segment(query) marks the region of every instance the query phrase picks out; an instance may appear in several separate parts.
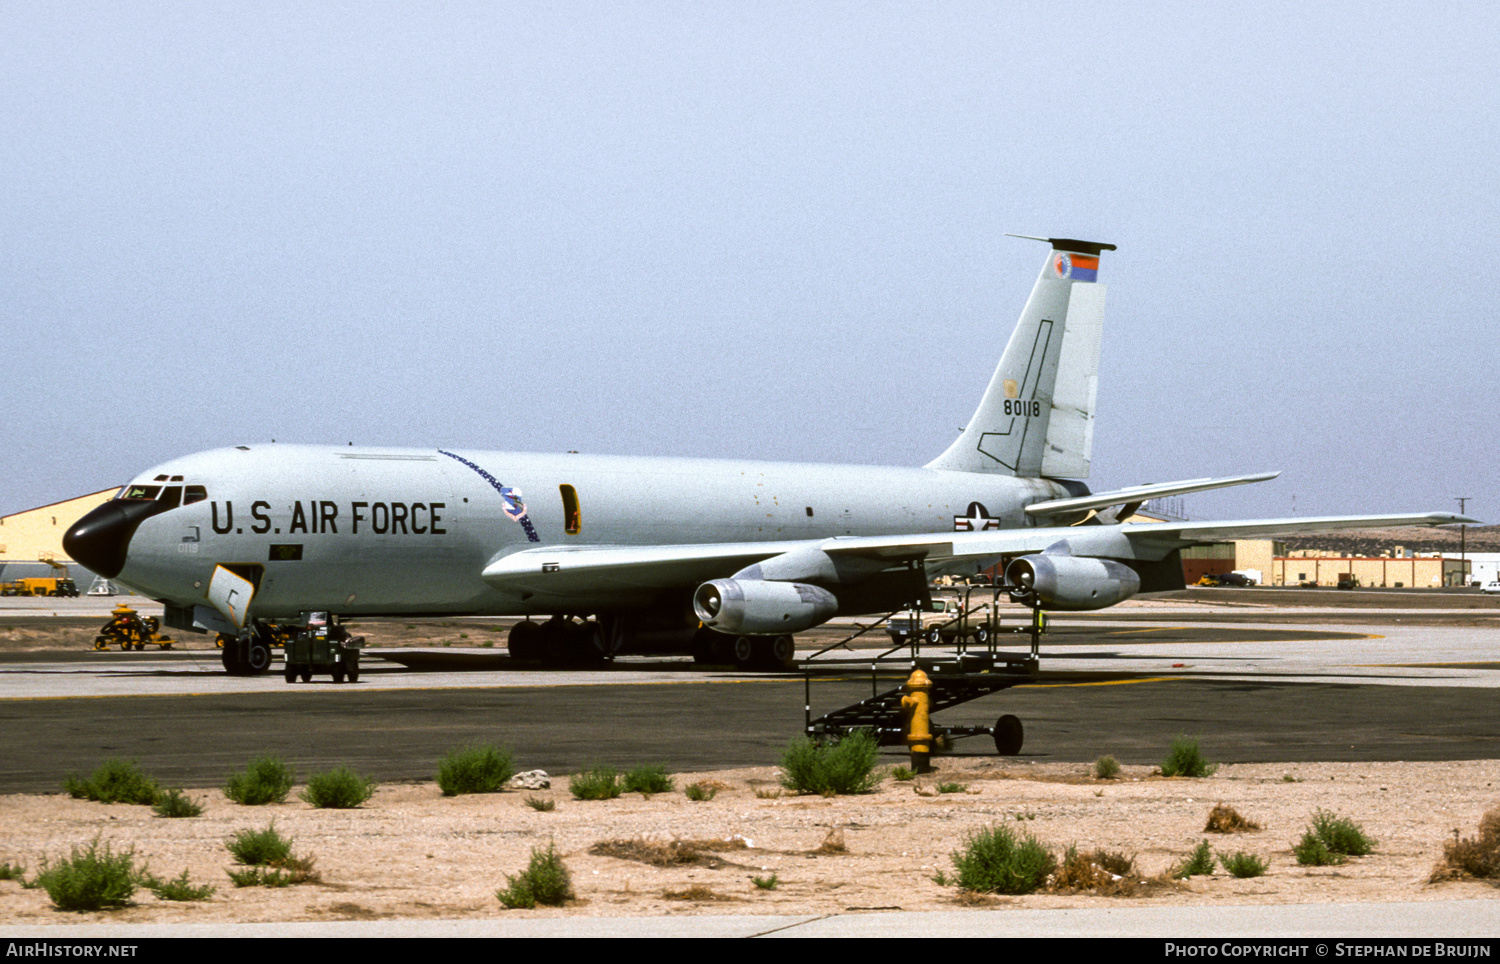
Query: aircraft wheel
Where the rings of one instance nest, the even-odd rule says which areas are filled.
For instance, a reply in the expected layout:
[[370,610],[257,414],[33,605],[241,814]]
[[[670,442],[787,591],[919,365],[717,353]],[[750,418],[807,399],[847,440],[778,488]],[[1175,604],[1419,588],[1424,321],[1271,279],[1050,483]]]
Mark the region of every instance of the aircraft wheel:
[[581,623],[566,620],[561,627],[562,650],[566,664],[582,666],[592,665],[603,661],[604,656],[599,646],[595,644],[594,632],[596,625],[592,623]]
[[795,656],[795,642],[793,637],[789,635],[782,635],[773,638],[768,647],[768,656],[771,664],[779,668],[789,668],[794,664]]
[[272,661],[272,654],[269,646],[259,640],[251,640],[242,667],[244,675],[261,675],[270,671]]
[[526,620],[512,627],[508,636],[507,647],[509,654],[515,659],[533,660],[539,658],[541,647],[541,626],[534,621]]
[[756,661],[756,651],[755,640],[748,636],[739,636],[734,638],[732,654],[734,662],[738,668],[745,669],[753,667]]
[[1013,756],[1019,753],[1023,744],[1024,736],[1024,729],[1022,723],[1016,716],[1007,714],[1002,716],[997,719],[994,730],[994,738],[997,754],[1004,756]]
[[626,621],[618,616],[604,616],[597,619],[599,647],[605,658],[611,660],[626,650],[629,637]]
[[221,661],[225,670],[229,675],[236,676],[245,675],[241,665],[241,659],[240,648],[237,640],[231,638],[224,646],[221,652]]
[[612,644],[611,635],[605,626],[597,621],[588,621],[579,628],[581,649],[587,661],[607,661],[613,658],[615,650],[611,648]]

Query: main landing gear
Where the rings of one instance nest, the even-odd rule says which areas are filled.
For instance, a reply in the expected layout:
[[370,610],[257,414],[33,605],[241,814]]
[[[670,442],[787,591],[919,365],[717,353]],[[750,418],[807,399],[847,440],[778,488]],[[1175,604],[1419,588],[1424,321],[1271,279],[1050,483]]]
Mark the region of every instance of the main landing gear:
[[542,622],[528,619],[512,627],[508,639],[508,651],[513,658],[560,666],[584,666],[601,664],[624,652],[682,652],[686,647],[699,664],[732,664],[746,670],[780,670],[794,665],[795,641],[791,635],[761,636],[729,636],[706,628],[688,629],[646,627],[635,631],[621,616],[605,615],[592,620],[568,616],[555,616]]
[[692,652],[695,662],[702,664],[731,663],[743,670],[776,670],[792,668],[795,662],[795,641],[791,635],[731,636],[703,627],[693,635]]
[[269,672],[273,661],[272,644],[282,642],[275,638],[271,629],[258,621],[237,636],[220,634],[218,640],[221,649],[221,659],[226,672],[233,676],[258,676]]
[[508,651],[517,659],[541,661],[551,665],[588,665],[601,663],[613,658],[623,647],[625,638],[618,620],[607,618],[601,621],[576,619],[572,617],[557,616],[541,623],[527,619],[511,628],[508,640]]

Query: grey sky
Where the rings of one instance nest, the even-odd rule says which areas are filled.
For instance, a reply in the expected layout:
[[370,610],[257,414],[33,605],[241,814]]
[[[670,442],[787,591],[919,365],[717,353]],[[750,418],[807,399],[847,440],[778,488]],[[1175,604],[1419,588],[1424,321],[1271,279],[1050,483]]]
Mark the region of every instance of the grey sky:
[[114,485],[164,458],[218,446],[265,440],[920,464],[941,452],[972,412],[1046,252],[1005,232],[1113,241],[1099,274],[1110,286],[1091,487],[1281,468],[1280,481],[1186,500],[1198,517],[1308,514],[1468,508],[1497,521],[1495,367],[1500,352],[1488,251],[1496,223],[1498,13],[1486,4],[548,4],[5,3],[0,29],[0,304],[3,312],[0,514]]

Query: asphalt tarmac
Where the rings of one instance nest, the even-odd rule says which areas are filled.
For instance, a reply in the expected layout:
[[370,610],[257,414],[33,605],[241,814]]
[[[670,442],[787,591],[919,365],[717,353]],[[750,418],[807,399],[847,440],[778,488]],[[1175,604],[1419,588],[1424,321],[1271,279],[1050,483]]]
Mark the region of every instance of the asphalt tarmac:
[[[519,766],[563,773],[594,764],[661,763],[678,772],[773,764],[802,727],[807,693],[817,715],[899,684],[900,668],[874,683],[866,669],[822,664],[806,683],[801,673],[750,675],[668,659],[628,659],[596,672],[518,667],[496,650],[394,651],[419,669],[367,657],[360,684],[285,684],[279,673],[252,679],[227,677],[212,650],[150,653],[10,653],[0,660],[0,792],[54,792],[67,772],[86,772],[110,756],[133,758],[172,786],[210,787],[258,753],[277,752],[303,773],[345,763],[384,781],[430,779],[442,754],[466,742],[495,742],[512,748]],[[1042,674],[1028,682],[941,713],[940,724],[988,724],[1007,712],[1023,719],[1026,729],[1023,759],[1085,763],[1107,753],[1126,763],[1156,764],[1175,736],[1194,735],[1214,760],[1231,762],[1482,759],[1500,756],[1500,716],[1493,691],[1500,683],[1493,624],[1423,627],[1416,611],[1307,616],[1297,628],[1282,624],[1289,611],[1120,613],[1125,619],[1056,620],[1043,646]],[[988,738],[957,741],[955,753],[992,755]]]

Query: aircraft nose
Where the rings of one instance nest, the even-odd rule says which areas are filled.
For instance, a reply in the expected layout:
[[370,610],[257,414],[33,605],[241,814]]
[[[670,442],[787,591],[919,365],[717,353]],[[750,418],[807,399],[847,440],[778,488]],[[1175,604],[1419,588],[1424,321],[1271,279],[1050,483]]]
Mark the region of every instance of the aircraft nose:
[[91,571],[106,578],[114,578],[123,570],[131,537],[143,520],[158,511],[154,502],[127,502],[115,500],[96,507],[71,526],[63,536],[62,545],[69,557]]

